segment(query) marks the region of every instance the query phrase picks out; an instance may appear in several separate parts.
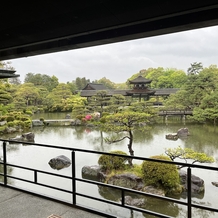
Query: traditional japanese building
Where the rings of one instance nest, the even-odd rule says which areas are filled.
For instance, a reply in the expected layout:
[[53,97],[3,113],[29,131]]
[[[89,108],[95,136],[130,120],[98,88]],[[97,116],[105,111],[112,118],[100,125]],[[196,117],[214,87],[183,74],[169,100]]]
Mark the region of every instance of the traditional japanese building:
[[2,68],[0,68],[0,79],[11,78],[19,77],[21,75],[15,74],[16,71],[15,70],[11,70]]
[[152,81],[141,76],[141,75],[136,78],[132,80],[129,80],[129,82],[132,87],[132,89],[124,90],[115,90],[109,89],[102,84],[99,84],[89,83],[81,90],[80,94],[82,97],[86,97],[88,98],[92,96],[98,94],[96,93],[103,90],[106,91],[108,96],[112,96],[118,94],[125,96],[130,96],[139,98],[140,102],[142,98],[147,99],[151,96],[157,97],[157,101],[159,96],[163,97],[165,96],[166,97],[170,95],[171,94],[175,93],[180,89],[173,88],[153,89],[149,88],[149,86]]
[[141,76],[141,75],[136,78],[132,80],[129,80],[129,84],[132,85],[133,85],[133,89],[129,90],[126,91],[127,95],[129,95],[133,97],[139,97],[139,100],[140,102],[142,97],[147,99],[148,101],[149,97],[149,96],[154,95],[155,91],[148,88],[148,84],[149,86],[152,81],[152,80],[147,79]]

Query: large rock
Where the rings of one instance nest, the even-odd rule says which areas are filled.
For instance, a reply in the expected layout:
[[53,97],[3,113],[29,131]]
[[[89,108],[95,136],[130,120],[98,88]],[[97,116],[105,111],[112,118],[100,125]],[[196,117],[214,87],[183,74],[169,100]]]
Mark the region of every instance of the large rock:
[[1,121],[0,124],[0,126],[4,126],[7,122],[8,121]]
[[[205,188],[204,184],[204,180],[203,180],[200,178],[192,174],[191,177],[191,192],[196,194],[200,194],[200,193],[204,192]],[[187,172],[183,170],[180,170],[179,172],[181,185],[183,185],[184,190],[187,191]]]
[[187,137],[189,134],[188,128],[182,128],[177,131],[177,136],[180,137]]
[[82,122],[80,121],[82,120],[76,119],[75,120],[71,122],[72,127],[73,126],[77,126],[81,125]]
[[41,120],[32,120],[32,126],[44,126],[44,122]]
[[65,117],[65,119],[70,119],[71,117],[70,113],[69,115],[68,113]]
[[138,207],[144,207],[146,205],[146,201],[145,198],[134,198],[130,196],[125,196],[125,204]]
[[7,135],[8,134],[14,133],[18,131],[18,129],[13,127],[6,127],[4,131]]
[[166,139],[171,140],[177,140],[178,138],[178,137],[177,133],[170,133],[172,134],[168,134],[164,137],[166,137]]
[[30,132],[26,133],[21,134],[23,135],[17,136],[14,138],[9,138],[9,140],[17,141],[24,142],[34,142],[35,137],[34,133]]
[[213,185],[217,187],[218,187],[218,182],[211,182],[212,184]]
[[54,158],[53,158],[47,163],[49,164],[51,168],[59,170],[70,166],[71,164],[71,160],[67,157],[63,155],[59,155],[61,156],[58,156]]
[[187,137],[189,134],[188,128],[182,128],[178,130],[177,133],[170,133],[166,135],[165,134],[166,139],[171,140],[177,140],[179,138]]
[[35,138],[35,137],[34,133],[30,132],[22,134],[22,136],[25,140],[29,142],[33,142]]
[[101,167],[99,165],[96,165],[92,166],[84,166],[82,169],[82,178],[89,179],[93,180],[100,181],[100,171]]
[[140,190],[143,188],[144,184],[142,178],[139,177],[133,174],[129,173],[123,173],[125,174],[121,174],[115,175],[109,178],[110,179],[106,182],[109,184],[123,187],[131,189]]
[[155,187],[151,185],[149,186],[147,186],[143,187],[142,191],[147,193],[152,194],[163,196],[165,196],[165,191],[162,189]]

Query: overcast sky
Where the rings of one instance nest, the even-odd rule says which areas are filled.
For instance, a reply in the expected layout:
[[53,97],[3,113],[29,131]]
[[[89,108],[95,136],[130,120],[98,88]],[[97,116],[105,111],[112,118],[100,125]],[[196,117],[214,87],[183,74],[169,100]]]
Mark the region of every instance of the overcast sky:
[[126,82],[127,79],[142,69],[154,68],[158,67],[182,69],[186,72],[191,63],[196,62],[202,62],[203,66],[207,67],[213,64],[218,65],[218,26],[201,29],[153,37],[105,45],[48,54],[24,58],[15,59],[9,60],[12,62],[12,66],[16,69],[16,74],[20,74],[20,79],[23,83],[26,74],[30,72],[36,74],[46,74],[50,76],[55,75],[59,80],[59,82],[70,82],[78,77],[85,77],[91,81],[105,77],[116,83],[121,83]]

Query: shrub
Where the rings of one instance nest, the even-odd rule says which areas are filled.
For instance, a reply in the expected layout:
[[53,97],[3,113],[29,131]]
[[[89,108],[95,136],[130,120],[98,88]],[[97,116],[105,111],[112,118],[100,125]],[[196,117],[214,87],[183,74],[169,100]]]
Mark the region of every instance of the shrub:
[[14,126],[15,127],[19,127],[24,128],[25,126],[24,122],[19,120],[15,120],[14,122],[13,120]]
[[7,116],[1,116],[0,119],[0,121],[7,121]]
[[106,123],[106,117],[104,116],[105,117],[101,117],[100,120],[101,123]]
[[85,116],[83,115],[78,115],[77,114],[76,119],[82,120]]
[[13,127],[14,126],[14,122],[11,121],[7,123],[8,128],[9,127]]
[[[177,169],[176,165],[164,163],[160,163],[151,161],[143,161],[142,168],[143,179],[147,185],[154,185],[158,187],[164,188],[167,192],[173,189],[178,189],[180,182],[179,173]],[[168,157],[163,155],[158,155],[160,156],[153,156],[149,158],[161,160],[171,161],[172,160]]]
[[32,127],[32,122],[29,118],[29,120],[24,121],[24,124],[25,128],[29,128]]
[[[114,170],[123,169],[125,166],[125,162],[126,162],[128,158],[116,156],[108,155],[104,154],[100,156],[98,160],[98,164],[101,165],[104,170],[111,170],[116,169]],[[120,151],[111,151],[110,153],[114,154],[127,155],[127,153]]]
[[44,122],[44,118],[42,117],[41,116],[39,120],[42,122]]
[[33,112],[29,110],[27,110],[26,109],[25,114],[29,115],[33,115]]
[[14,116],[9,116],[11,115],[7,116],[6,121],[9,122],[15,121],[13,120],[15,119]]
[[102,112],[101,117],[102,117],[110,115],[110,113],[108,112]]
[[30,117],[28,116],[24,116],[24,115],[20,117],[21,122],[22,121],[26,121],[30,120]]

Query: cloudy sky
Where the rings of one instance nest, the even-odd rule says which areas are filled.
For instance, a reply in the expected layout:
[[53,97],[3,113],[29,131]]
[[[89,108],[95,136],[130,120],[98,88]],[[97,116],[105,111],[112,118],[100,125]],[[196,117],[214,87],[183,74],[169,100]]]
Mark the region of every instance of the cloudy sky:
[[23,83],[26,74],[30,72],[36,74],[46,74],[50,76],[55,75],[59,80],[59,82],[70,82],[78,77],[85,77],[91,81],[105,77],[116,83],[121,83],[126,81],[129,77],[143,69],[160,67],[181,69],[186,72],[191,63],[196,62],[202,62],[203,66],[207,67],[215,63],[218,67],[218,26],[200,29],[165,35],[118,43],[99,46],[62,52],[53,53],[49,54],[9,60],[12,62],[12,66],[16,69],[16,74],[20,74],[20,79]]

